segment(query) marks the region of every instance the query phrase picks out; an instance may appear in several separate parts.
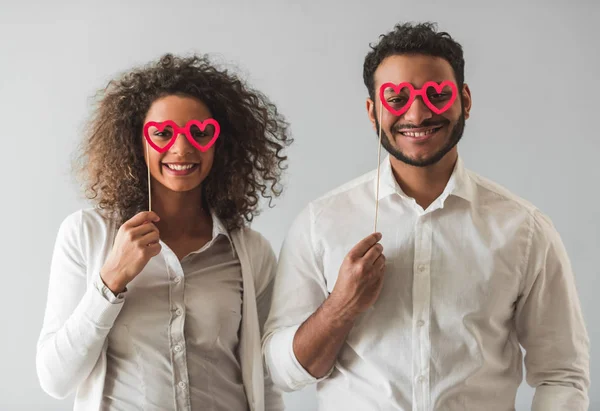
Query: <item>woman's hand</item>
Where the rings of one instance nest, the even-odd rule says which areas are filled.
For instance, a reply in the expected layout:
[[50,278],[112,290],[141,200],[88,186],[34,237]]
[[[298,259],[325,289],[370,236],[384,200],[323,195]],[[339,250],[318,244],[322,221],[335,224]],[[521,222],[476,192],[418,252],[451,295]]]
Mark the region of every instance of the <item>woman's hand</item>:
[[159,254],[162,248],[159,242],[159,230],[153,223],[161,220],[156,213],[149,211],[138,213],[119,228],[113,247],[100,273],[102,280],[111,291],[115,294],[122,292],[126,287],[143,269],[151,258]]

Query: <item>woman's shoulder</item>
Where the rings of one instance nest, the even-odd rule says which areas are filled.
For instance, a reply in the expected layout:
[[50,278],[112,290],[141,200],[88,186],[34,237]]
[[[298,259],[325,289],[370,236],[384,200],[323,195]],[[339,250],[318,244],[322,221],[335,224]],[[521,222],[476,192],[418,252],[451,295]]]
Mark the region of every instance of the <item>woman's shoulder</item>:
[[258,231],[246,226],[237,230],[239,235],[241,239],[245,244],[246,248],[248,252],[251,256],[258,254],[260,255],[269,254],[273,252],[272,246],[267,238],[262,234]]
[[99,209],[98,207],[84,207],[70,213],[64,218],[62,224],[71,228],[82,228],[82,226],[90,226],[107,227],[114,225],[115,221],[108,211]]
[[244,227],[237,230],[236,234],[244,244],[244,247],[248,255],[248,259],[252,267],[252,272],[257,282],[257,289],[259,293],[272,278],[276,264],[276,257],[272,247],[268,239],[261,233],[249,227]]
[[95,207],[89,207],[76,210],[67,215],[63,220],[61,224],[60,230],[64,235],[80,237],[82,241],[90,241],[104,239],[110,231],[116,227],[116,220],[111,217],[110,213]]

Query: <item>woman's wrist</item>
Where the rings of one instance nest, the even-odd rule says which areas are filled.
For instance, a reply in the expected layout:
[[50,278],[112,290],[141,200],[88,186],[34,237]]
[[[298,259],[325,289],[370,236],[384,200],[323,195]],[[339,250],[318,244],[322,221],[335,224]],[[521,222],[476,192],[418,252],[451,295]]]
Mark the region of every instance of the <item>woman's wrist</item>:
[[116,295],[125,291],[127,284],[121,280],[119,275],[115,274],[110,271],[101,270],[100,275],[101,279],[106,287],[116,296]]

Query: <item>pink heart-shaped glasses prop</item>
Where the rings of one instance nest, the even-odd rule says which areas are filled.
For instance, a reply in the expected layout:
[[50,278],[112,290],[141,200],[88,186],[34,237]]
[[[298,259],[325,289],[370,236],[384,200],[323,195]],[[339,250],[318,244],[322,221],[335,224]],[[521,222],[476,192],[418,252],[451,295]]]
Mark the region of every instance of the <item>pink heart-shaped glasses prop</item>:
[[[179,127],[174,121],[170,120],[162,122],[147,122],[142,130],[147,143],[160,153],[162,153],[170,149],[175,142],[179,134],[183,133],[189,142],[195,147],[202,152],[206,152],[213,146],[220,134],[220,125],[215,119],[207,119],[203,121],[195,120],[191,120],[183,127]],[[170,127],[173,131],[173,135],[168,143],[162,147],[156,144],[152,140],[148,133],[149,127],[156,127],[159,132],[163,132],[165,128]],[[211,140],[205,145],[201,145],[195,141],[190,132],[192,126],[196,126],[203,132],[209,124],[214,127],[214,134]]]
[[[431,111],[437,114],[441,114],[450,108],[456,99],[458,92],[456,85],[450,81],[444,81],[438,84],[437,82],[431,81],[425,83],[421,89],[416,90],[410,82],[403,82],[397,85],[390,82],[383,84],[380,88],[379,96],[384,107],[391,113],[397,116],[404,114],[410,107],[417,96],[421,96],[423,101]],[[398,109],[391,107],[384,97],[385,89],[392,88],[395,93],[399,94],[404,87],[410,90],[410,96],[406,104]],[[443,107],[439,108],[434,105],[429,99],[426,91],[431,87],[435,88],[436,93],[440,94],[446,85],[450,87],[452,91],[451,97]]]

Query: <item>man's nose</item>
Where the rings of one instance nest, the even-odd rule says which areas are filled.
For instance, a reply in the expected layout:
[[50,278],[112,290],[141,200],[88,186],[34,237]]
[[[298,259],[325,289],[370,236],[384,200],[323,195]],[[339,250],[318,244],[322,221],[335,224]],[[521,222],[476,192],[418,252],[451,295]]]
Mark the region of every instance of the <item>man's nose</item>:
[[433,114],[431,111],[423,101],[421,96],[417,96],[409,108],[404,115],[404,119],[413,124],[418,125],[422,123],[426,119],[432,118]]

